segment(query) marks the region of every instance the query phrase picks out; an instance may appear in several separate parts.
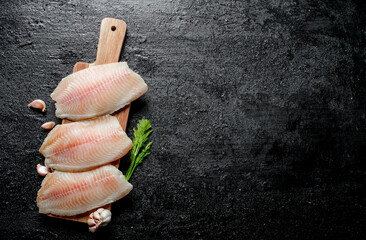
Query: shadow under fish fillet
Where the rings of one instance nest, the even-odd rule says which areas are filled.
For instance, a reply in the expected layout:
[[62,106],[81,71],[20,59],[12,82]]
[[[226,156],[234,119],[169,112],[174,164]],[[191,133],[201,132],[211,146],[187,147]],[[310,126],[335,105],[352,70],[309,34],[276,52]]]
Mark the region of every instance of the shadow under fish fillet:
[[112,165],[107,165],[90,171],[73,173],[55,171],[47,175],[41,184],[41,188],[38,192],[37,199],[37,204],[40,213],[57,215],[60,216],[71,216],[83,213],[93,209],[116,201],[124,197],[131,191],[133,187],[126,179],[122,172]]
[[56,103],[56,116],[60,118],[65,118],[76,121],[112,113],[120,109],[143,95],[148,89],[147,85],[141,77],[130,69],[126,62],[114,63],[94,66],[74,73],[66,77],[59,83],[57,87],[51,95],[51,97]]
[[132,148],[132,141],[126,134],[121,127],[116,117],[109,115],[94,119],[58,125],[50,132],[49,132],[40,149],[41,154],[45,157],[45,165],[49,168],[62,171],[67,171],[71,172],[78,171],[84,171],[109,163],[122,157]]

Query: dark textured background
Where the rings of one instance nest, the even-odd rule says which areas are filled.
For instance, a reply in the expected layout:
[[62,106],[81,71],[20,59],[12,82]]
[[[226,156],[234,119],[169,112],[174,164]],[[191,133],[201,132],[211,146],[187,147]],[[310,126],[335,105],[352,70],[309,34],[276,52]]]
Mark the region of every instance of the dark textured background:
[[[366,239],[366,94],[365,61],[366,11],[362,1],[300,1],[212,1],[208,0],[166,1],[13,1],[0,0],[0,80],[1,158],[0,239],[34,238],[39,239],[85,239],[96,237],[107,239]],[[54,104],[49,96],[61,78],[69,74],[77,61],[93,62],[96,55],[100,23],[105,16],[126,20],[128,30],[120,61],[128,61],[130,67],[141,74],[150,87],[150,91],[140,99],[133,103],[127,131],[130,136],[137,121],[143,117],[150,119],[154,128],[152,154],[136,171],[131,181],[135,188],[127,197],[113,205],[113,223],[93,236],[84,224],[50,218],[39,214],[35,201],[42,179],[35,171],[36,164],[44,161],[38,150],[47,133],[39,128],[42,123],[51,120],[61,122],[54,115]],[[48,110],[45,114],[27,108],[27,104],[35,98],[46,100]],[[126,162],[120,169],[126,170]]]

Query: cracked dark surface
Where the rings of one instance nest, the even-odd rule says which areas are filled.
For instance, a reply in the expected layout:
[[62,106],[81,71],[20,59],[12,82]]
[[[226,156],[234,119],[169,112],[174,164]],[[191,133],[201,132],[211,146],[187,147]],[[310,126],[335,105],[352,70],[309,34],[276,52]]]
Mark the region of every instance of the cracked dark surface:
[[[366,79],[365,75],[366,19],[365,5],[360,1],[228,1],[161,1],[29,1],[0,1],[0,74],[1,163],[0,233],[3,239],[88,239],[92,237],[108,239],[364,239],[366,232]],[[39,127],[45,121],[61,121],[54,116],[54,104],[49,96],[61,78],[71,73],[74,64],[79,61],[93,62],[96,55],[100,23],[105,16],[126,20],[128,30],[120,61],[128,61],[130,67],[141,74],[151,89],[148,93],[132,104],[127,133],[132,137],[132,129],[143,116],[150,119],[154,128],[152,154],[136,171],[131,179],[134,189],[128,196],[113,205],[113,220],[109,226],[92,235],[84,224],[50,218],[39,214],[35,201],[42,178],[36,174],[35,165],[44,162],[38,150],[47,133]],[[43,113],[27,108],[27,104],[38,97],[47,103],[47,112]],[[124,158],[120,169],[125,172],[128,166]]]

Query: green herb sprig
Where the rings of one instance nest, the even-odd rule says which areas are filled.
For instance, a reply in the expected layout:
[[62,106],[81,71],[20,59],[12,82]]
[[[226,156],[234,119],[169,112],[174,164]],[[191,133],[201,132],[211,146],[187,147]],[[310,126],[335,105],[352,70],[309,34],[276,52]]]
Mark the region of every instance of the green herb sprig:
[[134,135],[133,142],[133,146],[130,152],[131,156],[130,157],[131,162],[129,167],[125,175],[127,180],[129,180],[133,173],[136,167],[136,166],[140,164],[144,158],[150,154],[150,148],[153,142],[149,142],[141,152],[140,151],[143,146],[148,139],[148,138],[152,131],[151,128],[151,124],[149,120],[143,118],[143,119],[139,120],[138,124],[137,125],[137,129],[133,128]]

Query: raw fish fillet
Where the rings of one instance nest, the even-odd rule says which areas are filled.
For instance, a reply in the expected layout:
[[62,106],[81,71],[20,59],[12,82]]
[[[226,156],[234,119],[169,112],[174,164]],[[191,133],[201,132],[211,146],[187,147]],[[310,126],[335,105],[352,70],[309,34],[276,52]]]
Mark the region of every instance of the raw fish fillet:
[[98,207],[117,201],[127,195],[133,188],[131,184],[127,181],[122,172],[112,165],[107,165],[96,169],[84,172],[70,173],[66,172],[56,171],[47,175],[41,184],[41,188],[38,192],[37,199],[37,204],[40,213],[57,215],[60,216],[71,216],[83,213]]
[[109,163],[122,157],[132,148],[132,142],[122,129],[116,117],[108,115],[94,119],[58,125],[48,134],[39,151],[45,156],[45,165],[49,168],[62,171],[67,171],[71,172],[88,170],[104,164]]
[[130,69],[126,62],[114,63],[94,66],[74,73],[66,77],[59,83],[57,87],[51,95],[52,99],[56,102],[56,116],[60,118],[65,118],[76,121],[103,115],[115,112],[144,94],[148,89],[147,85],[141,77]]

